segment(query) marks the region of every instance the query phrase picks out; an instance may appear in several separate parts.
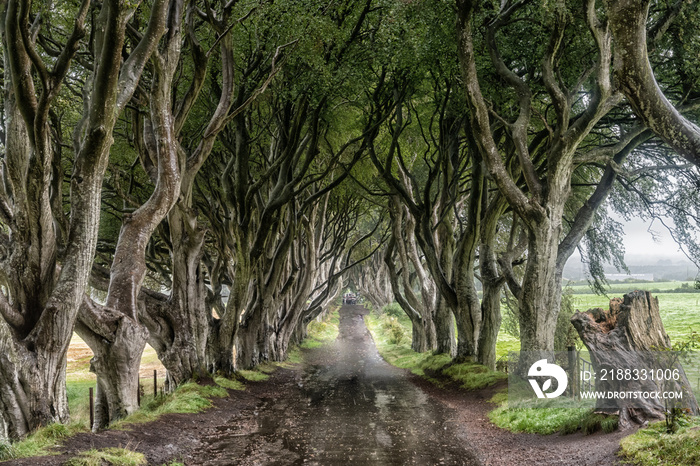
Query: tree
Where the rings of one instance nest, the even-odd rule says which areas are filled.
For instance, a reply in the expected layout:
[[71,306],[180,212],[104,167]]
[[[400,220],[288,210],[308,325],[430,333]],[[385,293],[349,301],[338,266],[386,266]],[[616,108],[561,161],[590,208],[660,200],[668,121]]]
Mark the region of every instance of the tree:
[[[628,0],[618,1],[606,0],[605,5],[611,30],[615,43],[614,73],[621,90],[626,96],[634,111],[654,133],[658,135],[684,158],[695,165],[700,165],[700,128],[693,122],[684,116],[668,99],[657,80],[649,58],[648,37],[652,48],[681,15],[686,14],[686,28],[697,28],[698,10],[697,4],[683,1],[663,2],[667,7],[659,11],[647,35],[651,0]],[[679,57],[687,58],[687,54],[682,53],[683,46],[674,50]]]
[[[423,352],[437,349],[434,317],[437,306],[438,300],[434,282],[425,269],[422,259],[419,255],[415,237],[415,222],[397,195],[393,195],[388,199],[392,228],[392,234],[386,247],[384,262],[389,273],[390,282],[394,297],[411,321],[412,325],[412,349],[417,352]],[[420,300],[414,292],[413,275],[418,280],[420,292]],[[394,262],[394,255],[395,251],[398,258],[399,271]]]
[[141,355],[149,335],[148,331],[139,321],[139,293],[147,270],[145,255],[147,246],[154,231],[173,206],[180,191],[182,155],[176,137],[175,120],[170,104],[175,72],[180,62],[180,50],[182,38],[181,20],[185,4],[184,0],[172,0],[168,7],[167,32],[160,46],[154,50],[152,59],[153,75],[149,99],[150,108],[149,117],[137,131],[143,131],[148,143],[143,145],[139,154],[144,166],[154,165],[150,174],[155,187],[150,197],[132,213],[124,215],[110,270],[106,301],[103,307],[86,296],[82,306],[76,332],[88,343],[94,354],[90,369],[97,374],[95,429],[104,427],[138,409],[137,396]]
[[[461,62],[473,136],[493,180],[513,211],[521,221],[527,235],[527,258],[522,284],[512,276],[506,277],[509,287],[519,301],[521,348],[527,351],[552,351],[562,291],[561,280],[564,265],[594,220],[595,213],[607,197],[617,176],[615,169],[635,147],[648,138],[639,127],[611,139],[617,142],[605,145],[605,168],[593,192],[576,209],[567,231],[563,222],[567,205],[572,199],[571,179],[575,169],[599,155],[601,151],[588,147],[588,141],[603,118],[620,103],[621,97],[611,85],[611,33],[597,16],[594,2],[572,3],[581,6],[580,10],[570,10],[567,2],[557,1],[546,10],[545,19],[529,31],[514,28],[519,14],[532,19],[532,1],[509,1],[502,4],[500,10],[489,13],[483,45],[488,51],[493,77],[509,86],[517,103],[517,114],[510,118],[498,112],[509,107],[501,107],[497,96],[496,106],[487,104],[482,83],[477,68],[486,66],[476,54],[474,26],[477,10],[475,1],[457,1]],[[508,38],[513,34],[541,34],[546,45],[527,61],[522,61],[523,53]],[[570,62],[566,48],[576,43],[577,54],[588,53],[595,58],[593,65]],[[515,171],[503,161],[507,161],[516,160]],[[505,35],[505,46],[499,45],[499,34]],[[531,63],[542,63],[539,69]]]
[[[140,2],[105,1],[95,9],[91,52],[99,59],[84,88],[83,117],[73,131],[74,168],[71,175],[69,220],[65,221],[60,199],[63,181],[53,169],[62,162],[55,158],[49,125],[50,114],[86,31],[91,2],[86,0],[71,12],[75,18],[71,33],[60,44],[58,56],[47,51],[48,61],[37,46],[37,35],[48,32],[41,30],[41,13],[36,13],[30,1],[11,0],[2,2],[5,81],[9,87],[5,106],[6,128],[3,170],[8,181],[2,188],[2,223],[8,233],[3,235],[3,293],[0,293],[0,308],[3,315],[0,368],[0,395],[1,413],[11,438],[19,438],[41,425],[66,421],[68,417],[65,392],[65,358],[78,310],[86,288],[95,249],[100,208],[100,190],[112,140],[112,128],[138,83],[141,72],[165,26],[166,0],[152,3],[149,23],[125,60],[122,55],[126,27]],[[61,236],[57,225],[68,224],[66,237]]]

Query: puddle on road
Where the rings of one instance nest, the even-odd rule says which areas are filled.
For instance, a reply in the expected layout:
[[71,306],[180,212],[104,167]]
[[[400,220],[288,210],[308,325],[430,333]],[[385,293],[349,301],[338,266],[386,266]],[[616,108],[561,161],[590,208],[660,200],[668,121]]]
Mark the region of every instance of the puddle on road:
[[249,465],[341,465],[354,464],[361,465],[452,464],[467,465],[478,464],[468,449],[464,435],[456,435],[448,429],[445,407],[429,400],[425,393],[409,381],[404,372],[389,365],[379,356],[362,319],[365,310],[360,306],[344,306],[340,312],[339,336],[335,343],[307,352],[306,364],[294,383],[281,386],[279,397],[262,400],[255,410],[233,419],[208,439],[207,455],[217,457],[203,464],[212,465],[236,464]]

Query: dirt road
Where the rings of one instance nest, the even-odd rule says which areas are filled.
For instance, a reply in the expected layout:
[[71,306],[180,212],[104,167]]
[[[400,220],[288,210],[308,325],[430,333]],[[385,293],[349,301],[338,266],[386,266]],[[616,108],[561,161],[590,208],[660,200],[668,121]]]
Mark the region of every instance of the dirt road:
[[206,465],[254,464],[421,465],[443,464],[450,465],[469,465],[480,464],[468,447],[469,440],[462,430],[456,429],[444,405],[431,399],[407,377],[406,372],[389,365],[379,356],[362,319],[365,309],[360,306],[344,306],[341,310],[338,340],[334,344],[313,350],[306,355],[304,369],[296,374],[292,391],[288,386],[280,396],[268,397],[246,421],[231,419],[231,423],[206,439]]
[[340,336],[331,344],[304,351],[304,363],[291,368],[278,370],[265,382],[249,382],[245,391],[230,391],[230,397],[214,400],[215,407],[201,414],[169,414],[152,423],[132,425],[129,430],[109,430],[94,434],[79,434],[67,440],[56,456],[11,461],[3,464],[32,465],[61,465],[81,451],[111,447],[124,447],[144,453],[150,465],[161,465],[173,462],[190,465],[462,465],[508,466],[533,465],[597,466],[615,464],[619,438],[630,433],[554,436],[515,434],[498,428],[489,422],[488,413],[494,406],[488,402],[494,392],[494,388],[471,392],[454,387],[440,388],[408,372],[389,365],[379,356],[362,319],[365,309],[360,306],[344,306],[340,311]]

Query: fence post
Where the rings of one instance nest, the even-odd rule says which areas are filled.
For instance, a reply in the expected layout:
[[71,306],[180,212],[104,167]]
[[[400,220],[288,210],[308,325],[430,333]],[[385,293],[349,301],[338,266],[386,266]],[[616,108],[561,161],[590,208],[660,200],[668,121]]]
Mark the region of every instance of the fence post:
[[569,371],[571,375],[569,384],[571,397],[575,399],[577,391],[578,381],[578,372],[577,367],[578,359],[575,347],[570,345],[567,349],[568,351],[568,361]]
[[93,387],[89,387],[89,402],[90,424],[90,430],[94,429],[93,428],[94,422],[94,404],[93,391]]
[[157,371],[155,368],[153,372],[154,394],[154,398],[157,397],[158,393],[157,376]]
[[141,402],[141,389],[140,378],[139,381],[137,383],[137,404],[140,408]]

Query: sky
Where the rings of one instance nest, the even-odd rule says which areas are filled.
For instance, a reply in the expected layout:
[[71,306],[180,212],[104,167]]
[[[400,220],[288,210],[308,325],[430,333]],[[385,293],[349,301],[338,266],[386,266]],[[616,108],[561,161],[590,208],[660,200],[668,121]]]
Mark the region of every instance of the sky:
[[[665,226],[659,221],[644,221],[638,217],[634,217],[628,222],[624,226],[625,235],[623,240],[628,261],[645,257],[658,259],[683,260],[688,260],[673,239]],[[669,220],[664,220],[668,226],[673,226],[673,222]]]
[[[661,260],[669,260],[675,263],[680,261],[684,262],[688,261],[687,257],[683,254],[664,225],[659,221],[645,221],[638,217],[634,217],[628,222],[623,222],[624,234],[623,242],[625,249],[625,260],[628,265],[652,265]],[[580,260],[580,256],[576,250],[569,261],[577,264]],[[666,225],[673,226],[673,222],[666,218]]]

